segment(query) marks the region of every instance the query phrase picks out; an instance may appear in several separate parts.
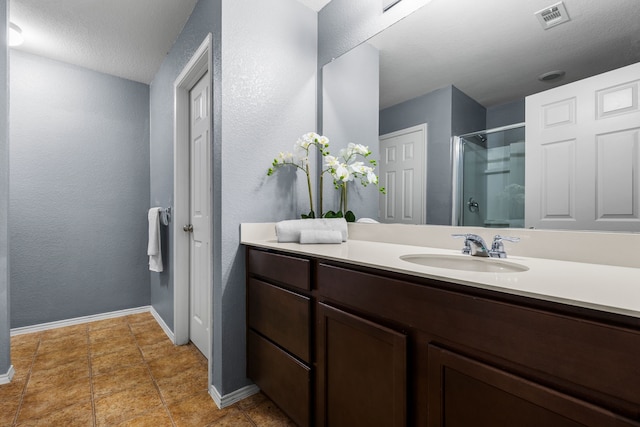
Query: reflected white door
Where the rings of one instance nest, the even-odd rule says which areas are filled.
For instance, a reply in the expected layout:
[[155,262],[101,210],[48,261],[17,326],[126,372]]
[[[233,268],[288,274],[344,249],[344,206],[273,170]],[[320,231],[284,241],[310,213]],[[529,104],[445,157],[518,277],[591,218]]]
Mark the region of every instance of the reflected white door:
[[525,223],[526,227],[596,230],[640,231],[640,63],[628,66],[527,97],[526,102],[526,178]]
[[210,326],[210,298],[209,291],[211,282],[210,211],[211,175],[210,128],[211,127],[209,94],[209,73],[206,73],[193,88],[190,93],[190,215],[192,228],[190,242],[190,281],[189,285],[190,295],[190,339],[206,357],[209,357]]
[[380,140],[379,185],[386,189],[386,194],[380,194],[379,216],[381,222],[413,224],[426,224],[426,165],[427,125],[423,124],[381,136]]

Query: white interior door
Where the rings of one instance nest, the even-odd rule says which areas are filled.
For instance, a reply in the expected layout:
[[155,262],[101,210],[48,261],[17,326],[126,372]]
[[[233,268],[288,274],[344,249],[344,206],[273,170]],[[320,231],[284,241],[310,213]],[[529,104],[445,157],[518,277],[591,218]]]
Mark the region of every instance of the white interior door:
[[210,213],[211,175],[210,129],[211,125],[208,93],[209,95],[209,73],[206,73],[190,91],[190,217],[191,221],[190,234],[190,279],[189,283],[190,315],[189,335],[191,340],[205,356],[209,357],[210,329],[210,297],[209,292],[211,280]]
[[412,224],[426,224],[426,164],[427,126],[424,124],[381,136],[380,143],[379,185],[386,188],[386,194],[380,194],[379,218],[381,222],[386,222]]
[[526,178],[525,223],[526,227],[596,230],[640,231],[640,63],[628,66],[540,93],[526,98]]

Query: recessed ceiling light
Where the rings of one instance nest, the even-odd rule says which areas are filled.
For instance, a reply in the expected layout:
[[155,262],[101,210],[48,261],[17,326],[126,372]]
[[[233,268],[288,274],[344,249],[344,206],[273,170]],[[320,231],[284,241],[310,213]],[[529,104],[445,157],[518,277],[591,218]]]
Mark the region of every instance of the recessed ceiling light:
[[9,46],[17,46],[21,45],[24,41],[24,37],[23,37],[21,28],[17,25],[11,22],[10,21],[9,28],[9,40],[8,42]]
[[559,70],[553,70],[555,71],[550,71],[539,75],[537,79],[544,82],[548,82],[553,81],[559,79],[565,75],[565,71]]

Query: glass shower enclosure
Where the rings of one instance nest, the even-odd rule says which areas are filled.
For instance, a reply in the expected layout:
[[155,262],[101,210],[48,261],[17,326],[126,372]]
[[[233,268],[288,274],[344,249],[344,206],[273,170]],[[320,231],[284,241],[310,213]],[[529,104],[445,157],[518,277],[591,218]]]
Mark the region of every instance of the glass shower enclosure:
[[524,228],[525,172],[525,130],[524,123],[507,126],[453,137],[453,206],[452,225],[503,228]]

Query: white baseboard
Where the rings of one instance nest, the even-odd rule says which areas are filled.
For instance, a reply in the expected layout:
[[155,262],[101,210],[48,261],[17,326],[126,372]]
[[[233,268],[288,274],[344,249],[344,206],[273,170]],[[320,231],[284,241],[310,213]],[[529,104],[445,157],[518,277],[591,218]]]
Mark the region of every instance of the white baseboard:
[[260,390],[257,385],[253,384],[239,389],[231,393],[221,396],[217,389],[211,384],[209,388],[209,393],[219,409],[222,409],[232,405],[237,402],[246,398],[259,392]]
[[15,373],[15,371],[13,365],[11,365],[8,370],[6,374],[0,374],[0,385],[6,384],[10,383]]
[[[150,312],[152,308],[151,306],[145,306],[141,307],[121,310],[105,313],[74,318],[35,325],[16,328],[12,328],[9,335],[13,336],[41,331],[74,325],[119,317],[126,316],[126,315]],[[160,316],[153,315],[157,320]]]
[[174,344],[176,343],[174,334],[162,318],[153,307],[152,305],[150,308],[150,312],[165,333]]

